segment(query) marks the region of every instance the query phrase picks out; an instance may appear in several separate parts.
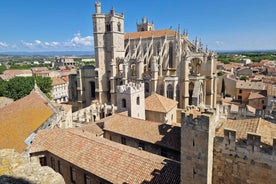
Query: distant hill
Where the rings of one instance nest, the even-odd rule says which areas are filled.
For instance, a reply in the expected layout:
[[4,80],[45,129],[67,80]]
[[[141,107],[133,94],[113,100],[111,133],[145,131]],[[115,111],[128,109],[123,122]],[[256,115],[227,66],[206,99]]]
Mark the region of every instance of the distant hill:
[[13,55],[20,56],[90,56],[94,55],[94,52],[92,51],[50,51],[48,52],[0,52],[0,57],[1,55],[4,56],[10,55],[15,56]]

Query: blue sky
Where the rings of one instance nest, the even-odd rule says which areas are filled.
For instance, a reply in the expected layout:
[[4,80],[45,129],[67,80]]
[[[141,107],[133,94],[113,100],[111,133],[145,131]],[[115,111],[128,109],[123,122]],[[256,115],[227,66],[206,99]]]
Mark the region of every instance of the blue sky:
[[[108,12],[113,6],[117,12],[121,13],[123,10],[125,15],[125,32],[131,32],[136,31],[136,21],[140,22],[142,17],[145,16],[151,21],[153,20],[155,24],[155,29],[163,29],[172,27],[175,31],[180,23],[181,30],[188,29],[190,40],[194,40],[196,36],[202,39],[204,45],[208,45],[211,50],[255,50],[276,49],[276,1],[272,0],[195,0],[191,1],[183,0],[141,0],[137,1],[127,0],[102,0],[102,12]],[[91,15],[95,10],[93,0],[0,0],[0,52],[13,51],[93,51],[93,35]]]

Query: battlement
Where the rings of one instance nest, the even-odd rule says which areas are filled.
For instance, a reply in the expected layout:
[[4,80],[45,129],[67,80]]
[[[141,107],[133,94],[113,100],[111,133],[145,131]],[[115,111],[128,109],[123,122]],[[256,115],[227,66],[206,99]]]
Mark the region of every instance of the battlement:
[[[224,145],[226,150],[232,151],[236,151],[237,149],[237,147],[246,149],[249,153],[253,153],[257,152],[266,153],[275,156],[276,154],[276,138],[271,138],[271,140],[269,142],[271,141],[272,145],[267,142],[262,142],[262,136],[258,134],[250,132],[247,132],[246,135],[247,135],[246,139],[238,138],[237,135],[237,131],[233,129],[226,129],[225,127],[224,131],[223,144]],[[267,141],[267,138],[263,138],[266,139]]]
[[144,83],[134,83],[130,82],[130,83],[124,85],[118,86],[117,85],[117,89],[116,92],[119,93],[132,94],[138,92],[144,91]]
[[188,107],[182,111],[181,116],[182,124],[188,126],[192,126],[195,128],[196,128],[208,131],[209,129],[209,125],[213,118],[214,114],[214,112],[210,111],[204,111],[198,107],[194,106],[190,106]]

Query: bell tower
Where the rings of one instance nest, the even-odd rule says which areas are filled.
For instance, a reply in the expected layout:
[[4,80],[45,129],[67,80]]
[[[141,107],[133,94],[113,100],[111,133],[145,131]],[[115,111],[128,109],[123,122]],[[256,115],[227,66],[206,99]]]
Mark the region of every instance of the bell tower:
[[115,94],[116,90],[115,81],[114,79],[116,74],[113,72],[116,60],[120,58],[124,57],[124,13],[117,14],[113,8],[111,9],[109,13],[105,14],[101,12],[101,2],[95,2],[95,14],[92,15],[93,22],[94,44],[95,52],[96,70],[95,68],[97,80],[96,85],[96,97],[100,103],[111,103],[115,104],[116,98]]

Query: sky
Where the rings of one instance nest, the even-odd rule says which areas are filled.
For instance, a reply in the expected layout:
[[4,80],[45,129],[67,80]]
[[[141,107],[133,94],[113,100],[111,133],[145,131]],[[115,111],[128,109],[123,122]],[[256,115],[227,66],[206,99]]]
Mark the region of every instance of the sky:
[[[179,24],[182,32],[186,28],[189,33],[189,38],[192,42],[197,37],[211,50],[217,51],[250,50],[276,50],[276,15],[275,10],[276,4],[275,0],[183,0],[101,0],[102,12],[107,14],[113,6],[115,11],[119,13],[124,12],[125,18],[125,32],[136,32],[136,21],[141,22],[142,17],[147,17],[149,21],[154,21],[155,30],[171,28],[177,30]],[[92,25],[92,15],[95,11],[94,5],[95,1],[91,0],[0,0],[0,52],[10,52],[25,51],[29,52],[44,51],[94,51],[94,43]]]

